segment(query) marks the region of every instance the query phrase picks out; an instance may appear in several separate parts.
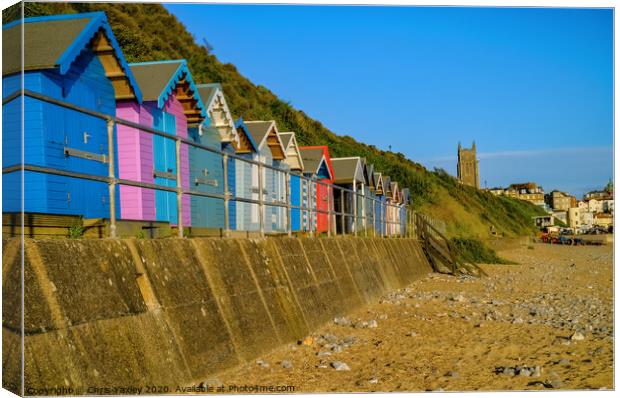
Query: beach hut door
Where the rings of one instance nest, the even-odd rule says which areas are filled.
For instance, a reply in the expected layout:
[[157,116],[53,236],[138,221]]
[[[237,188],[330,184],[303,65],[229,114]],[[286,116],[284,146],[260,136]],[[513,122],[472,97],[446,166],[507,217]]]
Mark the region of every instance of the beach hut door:
[[[171,187],[176,187],[176,150],[174,140],[158,136],[153,136],[154,162],[154,180],[155,184]],[[155,194],[156,217],[157,221],[169,222],[172,224],[177,224],[177,217],[176,194],[172,192],[157,190]],[[155,110],[153,116],[153,128],[175,135],[176,133],[176,120],[174,115],[159,110]]]

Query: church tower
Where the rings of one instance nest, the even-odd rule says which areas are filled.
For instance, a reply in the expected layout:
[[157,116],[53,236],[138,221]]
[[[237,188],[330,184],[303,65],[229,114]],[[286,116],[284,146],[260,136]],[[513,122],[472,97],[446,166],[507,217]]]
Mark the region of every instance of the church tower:
[[457,179],[463,184],[475,187],[479,189],[479,183],[478,160],[476,156],[476,145],[474,140],[471,149],[462,148],[459,141],[458,148]]

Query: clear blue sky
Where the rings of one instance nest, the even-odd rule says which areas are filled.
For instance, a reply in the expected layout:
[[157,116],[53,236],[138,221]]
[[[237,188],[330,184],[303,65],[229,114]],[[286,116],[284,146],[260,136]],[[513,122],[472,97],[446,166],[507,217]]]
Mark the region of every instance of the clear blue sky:
[[557,188],[581,195],[588,190],[602,187],[613,174],[613,12],[608,9],[362,7],[328,6],[248,6],[192,4],[166,5],[201,43],[204,37],[214,48],[213,52],[221,61],[236,65],[239,71],[255,83],[266,86],[283,99],[317,119],[338,134],[348,134],[363,142],[387,149],[388,145],[430,168],[443,167],[452,174],[456,173],[456,147],[460,140],[467,147],[475,138],[480,158],[481,185],[505,186],[513,182],[536,181],[548,191]]

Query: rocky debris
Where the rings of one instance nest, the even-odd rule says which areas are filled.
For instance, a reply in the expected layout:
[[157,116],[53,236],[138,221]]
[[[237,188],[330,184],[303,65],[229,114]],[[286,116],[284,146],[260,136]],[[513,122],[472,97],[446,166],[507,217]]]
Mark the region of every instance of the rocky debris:
[[585,335],[581,332],[579,331],[577,331],[573,333],[570,338],[573,341],[580,341],[585,339]]
[[331,367],[335,369],[337,371],[349,371],[351,370],[349,366],[346,363],[338,361],[331,362]]
[[456,378],[460,377],[459,373],[451,370],[452,371],[448,371],[445,375],[447,377]]
[[456,295],[451,297],[450,300],[456,302],[464,302],[466,300],[464,296],[462,294],[458,294]]
[[345,347],[349,347],[354,344],[357,340],[358,339],[354,336],[347,336],[342,340],[341,345]]
[[366,321],[358,321],[358,322],[354,324],[354,328],[361,329],[367,328],[368,326],[368,322]]
[[375,320],[364,321],[358,319],[358,321],[357,322],[353,324],[353,327],[357,329],[376,328],[378,327],[378,322]]
[[266,368],[270,367],[270,364],[267,362],[261,359],[259,359],[255,361],[257,362],[256,363],[259,367]]
[[284,360],[280,362],[281,367],[287,369],[292,369],[293,367],[293,365],[291,361],[287,360]]
[[406,335],[406,336],[411,337],[417,337],[418,335],[415,331],[409,331],[411,332],[407,332]]
[[331,352],[327,351],[320,351],[319,353],[318,351],[316,355],[319,357],[323,357],[332,355]]
[[336,317],[335,319],[334,317],[334,322],[336,325],[343,326],[351,326],[351,321],[348,319],[344,317]]
[[564,386],[564,383],[559,379],[555,379],[548,381],[550,380],[545,381],[543,385],[548,388],[556,388],[554,389],[560,388]]
[[379,380],[377,377],[373,376],[368,379],[368,383],[371,384],[376,384],[380,381]]
[[386,314],[380,314],[378,318],[381,320],[386,320],[388,319],[388,315]]
[[525,366],[497,366],[495,369],[495,373],[499,375],[504,375],[512,377],[516,376],[533,377],[540,377],[542,373],[542,366],[538,365],[532,367],[523,365]]

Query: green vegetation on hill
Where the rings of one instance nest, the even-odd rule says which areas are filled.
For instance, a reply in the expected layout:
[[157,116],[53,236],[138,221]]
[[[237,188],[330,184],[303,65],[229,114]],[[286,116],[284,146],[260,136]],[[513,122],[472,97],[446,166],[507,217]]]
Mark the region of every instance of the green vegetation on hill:
[[494,250],[486,246],[480,241],[475,239],[461,238],[452,238],[451,241],[453,245],[457,248],[461,260],[470,263],[501,264],[516,264],[516,263],[498,256]]
[[[181,23],[161,5],[150,4],[52,3],[25,3],[25,17],[33,16],[80,12],[105,11],[115,34],[129,62],[185,58],[196,81],[200,83],[217,82],[222,84],[226,97],[234,117],[242,116],[246,120],[276,120],[280,131],[295,131],[300,145],[328,145],[333,157],[362,156],[375,165],[376,170],[388,175],[402,187],[409,187],[411,191],[411,204],[414,208],[446,222],[448,236],[487,238],[492,225],[498,233],[507,236],[523,235],[533,232],[533,216],[542,212],[539,208],[526,202],[500,197],[458,184],[454,178],[441,171],[430,172],[420,165],[406,158],[403,154],[380,150],[374,146],[361,143],[349,136],[337,136],[320,123],[280,99],[265,87],[254,84],[238,72],[234,65],[221,63],[209,50],[208,45],[200,45]],[[19,17],[19,7],[13,6],[3,12],[3,24]]]

